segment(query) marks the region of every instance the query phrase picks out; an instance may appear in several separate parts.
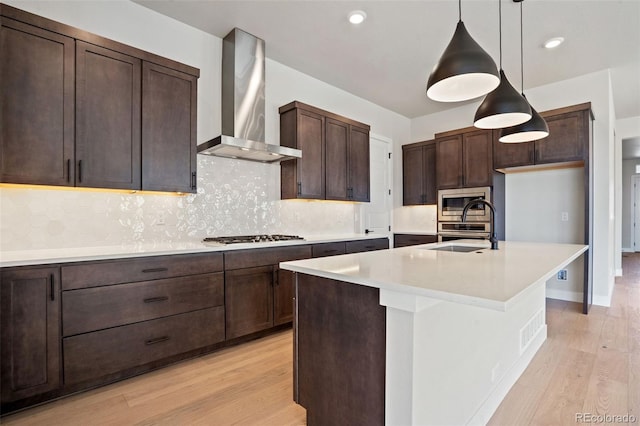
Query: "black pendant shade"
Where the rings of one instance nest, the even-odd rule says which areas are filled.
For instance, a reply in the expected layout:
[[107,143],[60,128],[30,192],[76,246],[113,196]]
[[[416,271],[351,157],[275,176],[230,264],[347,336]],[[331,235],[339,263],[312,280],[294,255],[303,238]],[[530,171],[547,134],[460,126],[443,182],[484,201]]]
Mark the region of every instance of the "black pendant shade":
[[500,83],[497,88],[487,95],[477,110],[474,119],[474,126],[483,129],[495,129],[513,126],[524,123],[530,119],[532,115],[530,106],[526,99],[510,84],[505,75],[502,69],[500,71]]
[[[545,138],[549,135],[549,129],[546,122],[534,108],[530,106],[532,114],[531,119],[521,124],[501,129],[499,141],[503,143],[516,143],[533,141]],[[524,92],[524,86],[523,31],[523,13],[522,0],[513,0],[520,3],[520,29],[521,71],[522,97],[526,99]]]
[[430,99],[443,102],[457,102],[476,98],[484,95],[495,89],[500,81],[496,65],[490,56],[470,35],[466,29],[464,23],[460,20],[457,25],[454,35],[428,78],[426,93]]
[[533,107],[531,107],[532,115],[531,119],[524,123],[514,126],[501,129],[499,141],[505,143],[515,143],[531,141],[542,139],[549,135],[549,129],[547,123]]

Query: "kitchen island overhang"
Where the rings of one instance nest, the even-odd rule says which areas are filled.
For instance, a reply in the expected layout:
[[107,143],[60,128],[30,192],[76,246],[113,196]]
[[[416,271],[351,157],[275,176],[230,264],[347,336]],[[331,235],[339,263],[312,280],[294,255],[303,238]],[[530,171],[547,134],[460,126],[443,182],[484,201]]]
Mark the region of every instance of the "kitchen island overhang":
[[[376,291],[378,307],[384,308],[384,320],[370,307],[378,327],[386,331],[376,350],[384,352],[383,388],[384,414],[376,419],[359,417],[358,407],[348,404],[348,394],[331,397],[332,411],[339,413],[341,405],[353,413],[352,421],[382,424],[483,424],[487,422],[508,391],[522,373],[546,338],[545,309],[545,281],[588,250],[585,245],[500,242],[500,250],[488,250],[483,243],[457,241],[457,245],[477,245],[479,250],[465,253],[430,250],[450,243],[408,247],[377,252],[282,263],[281,268],[297,272],[296,285],[295,393],[302,387],[303,401],[297,401],[307,408],[309,420],[323,418],[320,409],[327,401],[315,402],[314,397],[322,400],[324,396],[304,387],[308,380],[299,383],[297,378],[320,373],[331,384],[333,374],[339,376],[361,366],[355,364],[350,368],[346,356],[341,362],[344,368],[327,365],[313,372],[301,355],[313,353],[317,364],[323,360],[331,364],[339,353],[358,353],[355,340],[360,322],[362,333],[370,333],[373,328],[366,315],[326,331],[327,318],[322,309],[317,311],[322,318],[314,318],[298,310],[334,302],[339,286],[349,286],[351,301],[341,304],[347,310],[356,306],[361,312],[359,291],[371,302],[371,291]],[[363,387],[348,392],[368,393],[380,387],[380,374],[372,374],[373,383],[367,383],[366,377],[353,381]],[[299,348],[298,343],[310,344],[304,333],[319,337],[323,347]],[[363,363],[369,362],[370,347],[361,352]],[[312,301],[307,300],[307,286],[315,289]],[[323,289],[332,294],[334,301],[323,300]],[[337,394],[345,393],[350,384],[332,390]],[[340,338],[344,328],[350,339]],[[368,411],[365,397],[361,413]],[[380,400],[380,395],[370,395],[373,400]]]

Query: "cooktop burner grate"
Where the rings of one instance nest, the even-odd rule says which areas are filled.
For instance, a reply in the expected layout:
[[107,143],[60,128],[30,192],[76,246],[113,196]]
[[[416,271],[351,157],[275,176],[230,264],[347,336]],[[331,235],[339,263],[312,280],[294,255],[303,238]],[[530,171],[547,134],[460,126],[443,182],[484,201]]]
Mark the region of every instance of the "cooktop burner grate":
[[305,240],[302,237],[293,235],[273,234],[262,234],[260,235],[227,236],[221,237],[210,237],[204,238],[203,242],[206,243],[230,244],[239,243],[245,243],[268,242],[280,241],[299,240]]

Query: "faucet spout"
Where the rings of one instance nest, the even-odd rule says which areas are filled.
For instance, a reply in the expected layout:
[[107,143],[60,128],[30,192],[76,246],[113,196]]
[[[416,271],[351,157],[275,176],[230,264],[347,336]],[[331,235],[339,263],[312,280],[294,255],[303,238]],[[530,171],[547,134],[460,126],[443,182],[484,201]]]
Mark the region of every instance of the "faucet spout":
[[489,240],[491,244],[491,250],[498,250],[498,242],[495,230],[495,209],[493,205],[488,201],[480,198],[469,201],[464,207],[462,213],[462,221],[465,222],[467,216],[468,210],[472,207],[477,204],[481,204],[485,205],[489,207],[491,212],[490,219],[490,236]]

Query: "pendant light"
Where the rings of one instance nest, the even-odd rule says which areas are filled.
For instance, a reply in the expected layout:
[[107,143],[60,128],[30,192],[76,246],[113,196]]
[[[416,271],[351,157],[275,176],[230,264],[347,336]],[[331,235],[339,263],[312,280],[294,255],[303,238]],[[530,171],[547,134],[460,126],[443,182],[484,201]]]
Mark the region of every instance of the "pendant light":
[[500,75],[500,83],[497,88],[488,94],[483,101],[476,112],[474,120],[474,126],[483,129],[495,129],[518,125],[523,123],[531,119],[531,109],[526,99],[517,92],[507,79],[502,68],[502,50],[501,17],[501,0],[499,0],[499,21]]
[[[502,129],[499,137],[499,141],[505,143],[515,143],[532,141],[544,138],[549,135],[549,129],[547,123],[533,107],[531,107],[532,115],[530,120],[522,124]],[[520,3],[521,55],[521,93],[524,98],[524,81],[523,42],[523,23],[522,2],[525,0],[512,0]]]
[[442,102],[455,102],[469,100],[485,95],[497,87],[500,81],[495,63],[489,54],[471,37],[461,19],[461,0],[459,0],[459,21],[453,36],[438,62],[433,69],[428,79],[426,93],[430,99]]

